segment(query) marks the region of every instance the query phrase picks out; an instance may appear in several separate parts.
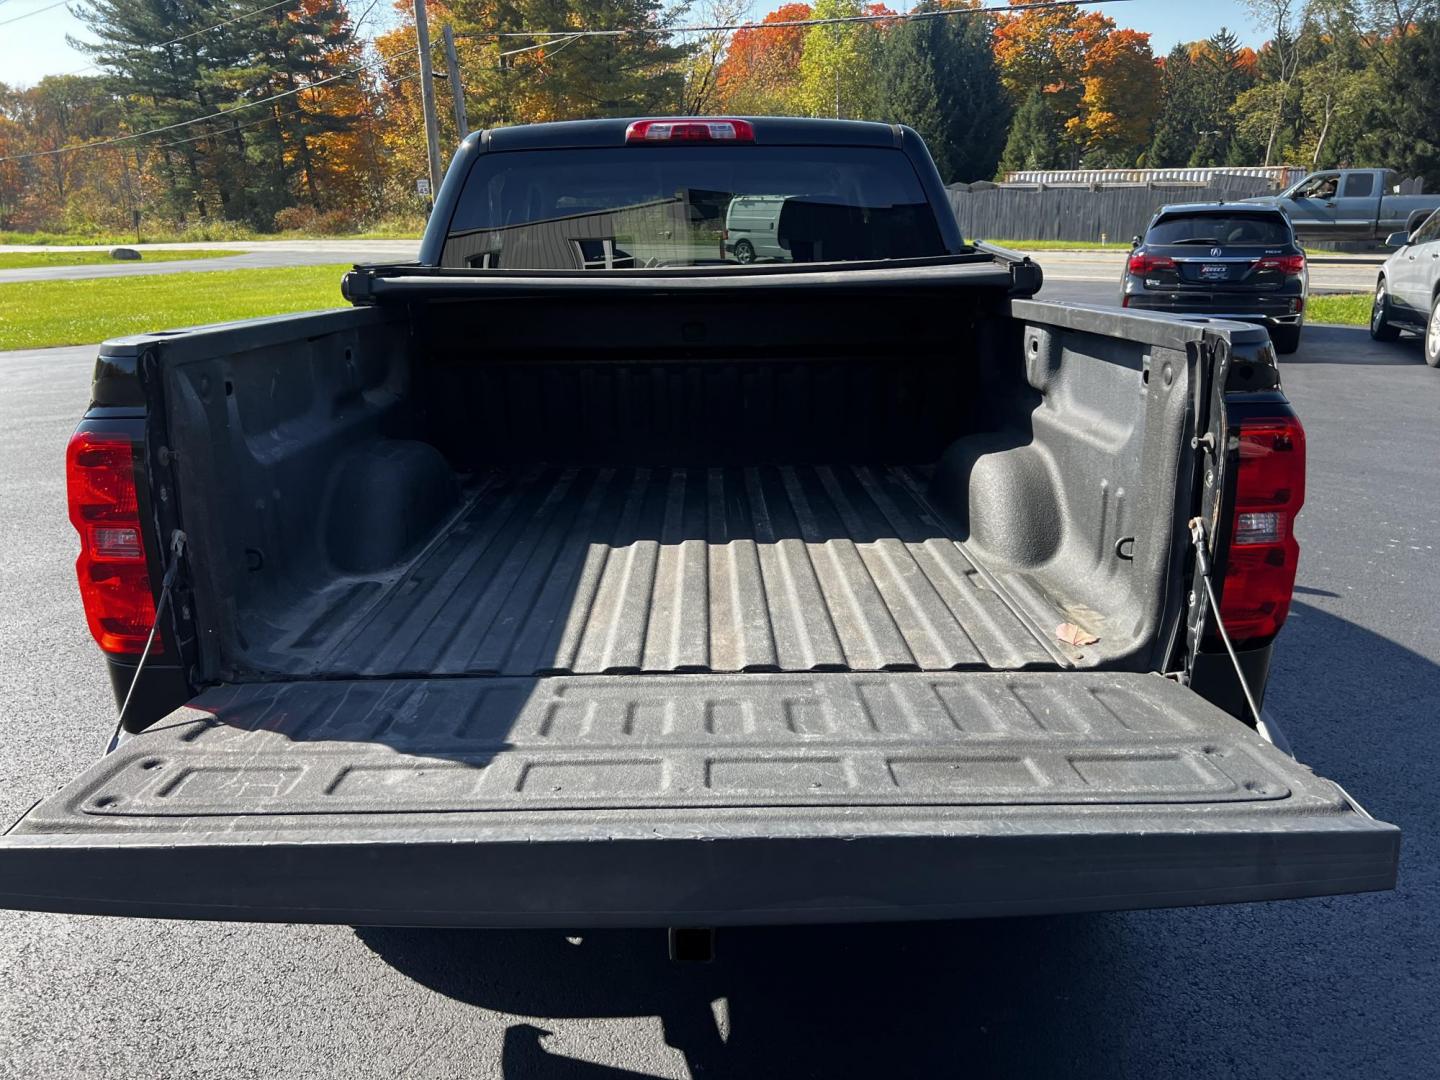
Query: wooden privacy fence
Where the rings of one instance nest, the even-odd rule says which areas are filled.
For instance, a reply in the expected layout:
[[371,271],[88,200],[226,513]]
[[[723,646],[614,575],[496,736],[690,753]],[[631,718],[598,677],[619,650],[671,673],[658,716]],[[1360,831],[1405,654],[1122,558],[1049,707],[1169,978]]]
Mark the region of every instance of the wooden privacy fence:
[[952,206],[966,239],[1034,241],[1049,240],[1124,243],[1144,231],[1156,211],[1164,205],[1177,203],[1229,201],[1272,193],[1272,185],[1263,178],[1225,175],[1203,184],[1157,184],[1050,187],[1043,185],[954,184],[948,189]]

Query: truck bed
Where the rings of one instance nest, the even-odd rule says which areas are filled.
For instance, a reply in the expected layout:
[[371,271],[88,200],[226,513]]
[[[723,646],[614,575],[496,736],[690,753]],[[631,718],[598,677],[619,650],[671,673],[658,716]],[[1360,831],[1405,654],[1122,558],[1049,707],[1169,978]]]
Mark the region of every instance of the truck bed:
[[333,674],[584,674],[655,672],[1001,670],[1065,665],[1063,655],[1011,605],[924,497],[925,478],[918,469],[886,466],[784,466],[709,468],[531,467],[492,470],[477,479],[464,507],[404,572],[385,581],[339,585],[293,644],[316,655],[320,669]]

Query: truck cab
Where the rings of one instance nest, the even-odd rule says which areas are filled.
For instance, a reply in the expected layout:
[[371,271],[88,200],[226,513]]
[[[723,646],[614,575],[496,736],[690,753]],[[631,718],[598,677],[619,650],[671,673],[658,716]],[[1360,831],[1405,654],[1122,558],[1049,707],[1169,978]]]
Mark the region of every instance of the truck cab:
[[1377,241],[1398,230],[1412,231],[1440,205],[1440,195],[1402,194],[1400,175],[1391,169],[1339,169],[1321,171],[1310,174],[1279,195],[1245,200],[1252,203],[1277,206],[1289,216],[1299,237],[1313,241]]

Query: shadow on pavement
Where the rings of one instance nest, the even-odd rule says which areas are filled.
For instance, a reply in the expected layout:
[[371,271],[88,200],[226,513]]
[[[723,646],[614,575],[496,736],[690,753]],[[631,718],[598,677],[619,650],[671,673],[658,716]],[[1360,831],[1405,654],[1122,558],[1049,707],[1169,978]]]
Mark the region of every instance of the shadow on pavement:
[[1278,358],[1283,378],[1284,367],[1299,364],[1349,364],[1365,366],[1425,366],[1421,339],[1409,334],[1396,343],[1373,342],[1366,327],[1310,325],[1303,330],[1300,349],[1295,354]]
[[[588,931],[575,938],[548,932],[417,931],[361,929],[360,938],[398,971],[452,998],[484,1008],[547,1019],[658,1016],[666,1043],[682,1055],[692,1076],[842,1076],[941,1075],[974,1069],[974,1076],[998,1072],[1024,1048],[1036,1007],[1048,1013],[1070,1002],[1103,1000],[1122,1013],[1130,1011],[1126,956],[1111,946],[1116,926],[1112,916],[875,926],[733,929],[718,934],[718,957],[712,965],[679,965],[668,961],[663,931]],[[515,1024],[506,1031],[502,1064],[506,1078],[618,1078],[651,1075],[582,1062],[545,1049],[543,1025]]]
[[[1431,743],[1440,669],[1428,658],[1306,603],[1296,603],[1269,698],[1306,762],[1343,784],[1373,812],[1406,830],[1399,888],[1396,893],[1214,908],[931,924],[721,930],[714,964],[693,966],[670,963],[663,931],[533,932],[358,929],[360,940],[400,973],[457,1001],[538,1022],[510,1022],[502,1056],[503,1076],[611,1080],[644,1076],[655,1050],[637,1039],[625,1068],[592,1064],[546,1046],[551,1029],[565,1029],[570,1047],[590,1035],[575,1020],[658,1016],[666,1042],[683,1056],[691,1076],[880,1077],[896,1076],[1145,1077],[1274,1076],[1427,1076],[1440,1056],[1440,1038],[1431,1013],[1440,957],[1434,911],[1440,894],[1435,845],[1440,796]],[[615,1053],[609,1032],[596,1056]]]

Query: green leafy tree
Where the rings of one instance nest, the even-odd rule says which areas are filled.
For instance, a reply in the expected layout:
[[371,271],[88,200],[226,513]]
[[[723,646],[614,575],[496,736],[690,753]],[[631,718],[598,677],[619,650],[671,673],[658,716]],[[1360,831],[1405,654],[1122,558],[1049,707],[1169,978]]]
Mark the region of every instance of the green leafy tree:
[[1284,137],[1298,104],[1293,84],[1300,65],[1305,23],[1301,20],[1306,0],[1243,0],[1256,25],[1270,34],[1271,38],[1262,55],[1263,72],[1269,85],[1266,95],[1252,98],[1251,107],[1268,106],[1268,128],[1264,142],[1264,164],[1269,165],[1279,160]]
[[[875,116],[880,109],[882,96],[876,75],[881,48],[880,31],[875,23],[839,23],[814,26],[806,33],[800,64],[800,103],[808,115],[866,119]],[[813,9],[813,19],[848,18],[872,13],[855,0],[818,0]]]
[[[1005,145],[1011,110],[991,47],[993,20],[979,13],[908,21],[889,30],[883,42],[879,71],[884,93],[883,117],[915,128],[926,142],[945,181],[987,179],[994,174]],[[943,10],[937,0],[927,0],[913,10],[921,13]]]

